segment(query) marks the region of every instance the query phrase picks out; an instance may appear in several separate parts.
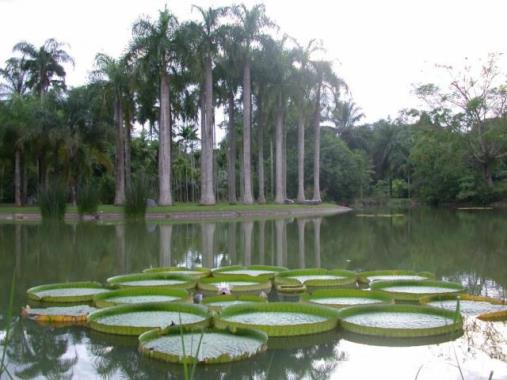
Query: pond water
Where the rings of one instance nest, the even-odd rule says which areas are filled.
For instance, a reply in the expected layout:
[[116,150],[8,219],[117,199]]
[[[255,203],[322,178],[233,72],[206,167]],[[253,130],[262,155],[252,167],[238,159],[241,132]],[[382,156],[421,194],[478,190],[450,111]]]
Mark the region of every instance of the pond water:
[[[32,286],[65,281],[105,280],[114,275],[140,272],[145,268],[163,266],[217,267],[227,265],[277,265],[292,268],[339,268],[361,271],[396,269],[434,272],[437,278],[459,282],[471,293],[500,298],[507,296],[507,213],[492,211],[476,212],[418,209],[405,211],[405,218],[361,218],[351,214],[323,218],[171,224],[98,224],[88,223],[59,225],[27,224],[0,224],[0,339],[5,335],[4,327],[11,279],[15,275],[16,315],[27,302],[25,291]],[[325,334],[320,338],[288,339],[265,352],[250,359],[233,364],[198,367],[196,379],[230,378],[283,379],[317,378],[322,379],[364,378],[378,379],[461,379],[458,365],[466,379],[488,378],[493,370],[493,379],[507,379],[507,326],[505,322],[485,323],[472,318],[465,321],[465,334],[450,342],[434,341],[380,341],[367,338],[356,339],[340,332]],[[8,368],[15,378],[182,378],[182,367],[144,358],[138,353],[136,339],[98,333],[82,327],[44,328],[32,321],[16,317],[7,354]],[[270,300],[278,300],[277,292],[270,292]]]

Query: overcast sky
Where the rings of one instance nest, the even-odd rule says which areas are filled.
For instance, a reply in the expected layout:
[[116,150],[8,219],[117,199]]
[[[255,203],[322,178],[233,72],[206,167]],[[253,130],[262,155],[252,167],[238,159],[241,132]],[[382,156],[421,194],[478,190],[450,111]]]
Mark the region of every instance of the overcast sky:
[[[362,109],[369,122],[387,116],[395,117],[400,109],[419,105],[419,101],[411,94],[412,83],[439,82],[434,63],[459,64],[467,57],[473,60],[484,57],[490,52],[505,52],[507,45],[507,0],[398,0],[316,0],[304,1],[265,0],[268,15],[280,26],[282,31],[305,43],[311,38],[322,39],[329,59],[336,60],[336,71],[348,83],[355,101]],[[71,86],[85,83],[92,68],[95,54],[101,52],[116,56],[124,50],[130,38],[132,23],[142,15],[156,16],[158,10],[166,5],[181,21],[198,16],[191,9],[191,3],[203,6],[232,4],[231,1],[197,0],[189,1],[165,0],[0,0],[0,63],[11,55],[12,46],[23,39],[38,46],[51,37],[69,44],[69,50],[76,63],[74,68],[69,67],[67,81]],[[260,1],[245,1],[245,5],[252,5]]]

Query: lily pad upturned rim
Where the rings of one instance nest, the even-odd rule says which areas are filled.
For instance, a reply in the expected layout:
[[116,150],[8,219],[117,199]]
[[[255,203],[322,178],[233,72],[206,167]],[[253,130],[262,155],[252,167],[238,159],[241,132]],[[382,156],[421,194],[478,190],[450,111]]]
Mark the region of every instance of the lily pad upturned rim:
[[[340,321],[339,324],[341,328],[347,331],[359,334],[383,337],[403,338],[426,337],[453,333],[462,331],[462,316],[452,311],[427,306],[404,304],[375,304],[373,305],[368,305],[352,306],[340,309],[338,313]],[[423,328],[416,328],[412,329],[366,326],[347,321],[344,318],[355,315],[371,313],[377,313],[379,312],[410,313],[417,313],[435,315],[451,319],[454,322],[442,326]]]
[[480,296],[464,293],[466,294],[446,294],[427,296],[423,297],[419,299],[420,304],[429,306],[433,307],[435,306],[427,305],[431,302],[436,301],[457,300],[459,296],[460,301],[464,300],[471,301],[486,302],[495,305],[505,305],[506,309],[497,311],[485,312],[478,315],[477,314],[477,318],[484,321],[498,321],[507,320],[507,302],[503,300],[490,297]]
[[[108,291],[110,292],[98,294],[93,298],[94,305],[99,308],[103,308],[113,306],[127,304],[127,303],[116,302],[109,299],[116,297],[131,296],[153,295],[157,295],[179,297],[179,300],[169,301],[161,301],[155,303],[166,302],[191,302],[192,300],[189,293],[186,289],[178,288],[146,287],[126,287]],[[153,301],[148,303],[154,303]]]
[[[207,306],[210,310],[217,311],[221,311],[226,307],[210,305],[211,303],[229,301],[238,301],[251,302],[253,303],[258,302],[263,303],[267,303],[268,301],[267,299],[256,295],[246,294],[242,294],[236,295],[233,294],[229,295],[221,295],[203,298],[202,304]],[[227,307],[234,306],[232,305],[226,306]]]
[[154,329],[156,327],[142,327],[104,324],[100,323],[100,318],[114,315],[125,314],[133,312],[154,311],[165,311],[189,313],[204,317],[204,320],[193,323],[182,324],[188,326],[206,327],[210,324],[211,316],[206,308],[200,305],[196,305],[187,303],[172,302],[168,303],[151,303],[127,304],[101,309],[88,315],[87,321],[90,328],[97,331],[111,334],[128,335],[139,335],[144,332]]
[[418,272],[413,270],[397,269],[383,269],[385,270],[380,270],[364,271],[357,274],[359,282],[366,284],[370,283],[368,277],[373,276],[379,276],[398,275],[402,276],[403,275],[408,275],[425,277],[426,279],[431,280],[435,278],[435,276],[433,273],[424,271],[422,272]]
[[[446,281],[428,280],[392,280],[390,281],[376,281],[371,284],[370,289],[389,295],[397,301],[411,301],[418,302],[421,297],[446,294],[462,294],[465,290],[461,284]],[[452,292],[420,293],[414,293],[391,291],[385,290],[383,288],[395,286],[432,287],[439,287],[451,289],[456,290]]]
[[[261,330],[265,332],[270,336],[293,336],[314,334],[335,329],[338,324],[338,313],[335,309],[312,304],[281,302],[269,302],[267,303],[258,303],[235,305],[230,306],[224,309],[221,314],[214,318],[214,325],[220,328],[251,328]],[[317,322],[291,325],[274,325],[252,324],[230,321],[224,318],[241,314],[256,313],[258,312],[280,312],[299,313],[315,315],[325,318],[325,320]]]
[[[151,358],[157,359],[172,363],[188,363],[217,364],[221,364],[238,361],[249,358],[257,354],[267,350],[268,335],[264,332],[257,329],[243,328],[219,328],[215,327],[201,328],[193,326],[182,326],[182,329],[178,326],[171,326],[163,329],[155,329],[147,331],[139,336],[139,351],[143,354]],[[255,339],[261,343],[259,347],[254,353],[244,353],[232,356],[225,354],[206,360],[198,361],[195,356],[188,355],[184,357],[175,354],[147,349],[143,346],[147,343],[162,336],[174,335],[180,337],[182,332],[184,334],[191,333],[219,333],[250,337]]]
[[87,295],[49,296],[43,296],[41,297],[36,294],[38,292],[56,289],[77,288],[83,288],[102,289],[107,290],[100,282],[92,281],[82,281],[78,282],[68,282],[45,284],[36,286],[28,289],[26,292],[28,299],[33,301],[53,303],[68,303],[91,302],[93,298],[94,294]]
[[175,275],[164,272],[160,273],[142,273],[126,274],[109,277],[106,281],[109,286],[115,288],[130,288],[139,287],[143,285],[128,285],[122,284],[122,282],[129,281],[156,280],[179,280],[184,282],[177,284],[170,284],[150,286],[145,286],[152,288],[171,288],[190,289],[194,289],[196,285],[196,280],[191,277],[182,275]]
[[[292,287],[297,288],[297,284],[303,285],[307,288],[324,288],[328,287],[332,288],[337,287],[350,286],[355,284],[357,279],[357,273],[349,270],[341,269],[334,269],[330,270],[322,268],[307,268],[303,269],[297,269],[281,272],[276,275],[274,279],[275,286],[280,287],[282,292],[285,286],[289,288]],[[331,275],[340,276],[344,278],[330,279],[319,279],[307,280],[302,283],[298,280],[290,277],[300,275]]]
[[307,303],[316,304],[325,306],[338,308],[347,307],[353,305],[343,304],[324,304],[312,301],[316,299],[323,298],[344,297],[342,298],[352,297],[356,298],[356,297],[380,300],[384,304],[390,304],[394,303],[394,299],[386,294],[375,291],[371,291],[359,289],[320,289],[315,291],[310,294],[307,293],[300,296],[300,302]]
[[272,287],[272,283],[270,279],[266,278],[258,278],[246,275],[229,275],[225,276],[210,277],[201,279],[197,282],[197,288],[204,291],[209,292],[217,292],[217,287],[213,285],[218,283],[225,282],[238,281],[253,282],[256,284],[242,285],[235,285],[231,290],[232,293],[257,292],[264,291],[269,292]]
[[[212,276],[224,276],[239,275],[237,274],[229,274],[228,272],[232,271],[245,270],[261,270],[270,271],[273,273],[268,273],[256,275],[249,275],[254,278],[259,278],[266,277],[273,278],[277,274],[288,270],[287,267],[280,266],[258,265],[233,265],[231,266],[226,266],[218,268],[212,271]],[[246,273],[243,275],[248,275]]]
[[[31,308],[27,307],[23,307],[21,314],[22,316],[33,320],[37,322],[42,324],[53,325],[63,325],[67,326],[76,325],[82,325],[86,324],[87,320],[88,313],[77,315],[66,314],[63,312],[60,314],[49,314],[39,313],[31,315]],[[69,306],[68,307],[88,307],[95,310],[96,309],[85,304]],[[67,306],[63,306],[62,309],[66,308]]]
[[191,271],[199,273],[193,274],[180,274],[182,275],[195,278],[200,278],[209,277],[211,274],[211,269],[207,268],[190,268],[182,267],[168,266],[163,267],[157,267],[145,268],[141,273],[167,273],[171,274],[171,272],[186,271]]

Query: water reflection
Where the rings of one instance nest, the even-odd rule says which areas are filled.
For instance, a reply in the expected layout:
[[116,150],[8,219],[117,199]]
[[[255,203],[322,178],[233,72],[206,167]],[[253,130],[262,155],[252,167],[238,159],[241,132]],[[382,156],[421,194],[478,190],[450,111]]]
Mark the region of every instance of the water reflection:
[[[353,270],[395,268],[434,272],[437,277],[461,282],[472,293],[504,298],[507,284],[507,214],[499,212],[477,214],[452,212],[440,210],[413,210],[398,218],[360,218],[352,214],[328,218],[309,218],[168,224],[128,224],[100,225],[89,223],[55,225],[49,224],[0,224],[0,323],[5,320],[11,275],[16,274],[16,312],[26,303],[25,289],[38,284],[63,281],[94,280],[102,281],[115,274],[140,271],[146,267],[163,265],[216,266],[235,264],[262,264],[295,267],[346,267]],[[507,360],[506,349],[507,323],[483,324],[467,324],[464,336],[452,342],[400,348],[371,346],[374,342],[334,337],[327,342],[314,343],[308,338],[292,347],[287,343],[251,360],[222,366],[201,368],[197,377],[205,379],[236,379],[256,377],[260,379],[374,377],[383,374],[392,378],[414,378],[419,367],[424,364],[420,378],[431,376],[431,362],[443,363],[455,372],[454,349],[467,373],[483,375],[473,364],[476,356],[483,362],[486,379],[490,368],[496,372],[494,378],[501,378],[501,367]],[[136,344],[115,344],[82,328],[43,328],[28,321],[16,319],[11,344],[8,350],[9,369],[18,378],[84,378],[107,377],[181,378],[181,368],[141,358],[137,353]],[[365,357],[371,362],[370,369],[364,367]],[[383,367],[390,367],[390,372],[380,372]]]

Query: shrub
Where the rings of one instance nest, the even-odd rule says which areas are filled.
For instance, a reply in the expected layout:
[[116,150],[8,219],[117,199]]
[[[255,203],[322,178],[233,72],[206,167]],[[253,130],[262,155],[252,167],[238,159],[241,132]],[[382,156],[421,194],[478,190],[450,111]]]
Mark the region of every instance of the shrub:
[[63,220],[66,211],[67,191],[63,181],[59,180],[52,180],[46,189],[39,189],[38,196],[38,203],[40,210],[43,219]]
[[143,175],[132,179],[130,186],[127,187],[126,192],[126,199],[124,209],[125,214],[129,218],[144,218],[146,211],[147,206],[146,201],[148,197],[149,187]]
[[100,194],[97,186],[94,184],[88,182],[80,186],[78,196],[78,211],[80,215],[87,214],[92,214],[97,212],[99,203]]

